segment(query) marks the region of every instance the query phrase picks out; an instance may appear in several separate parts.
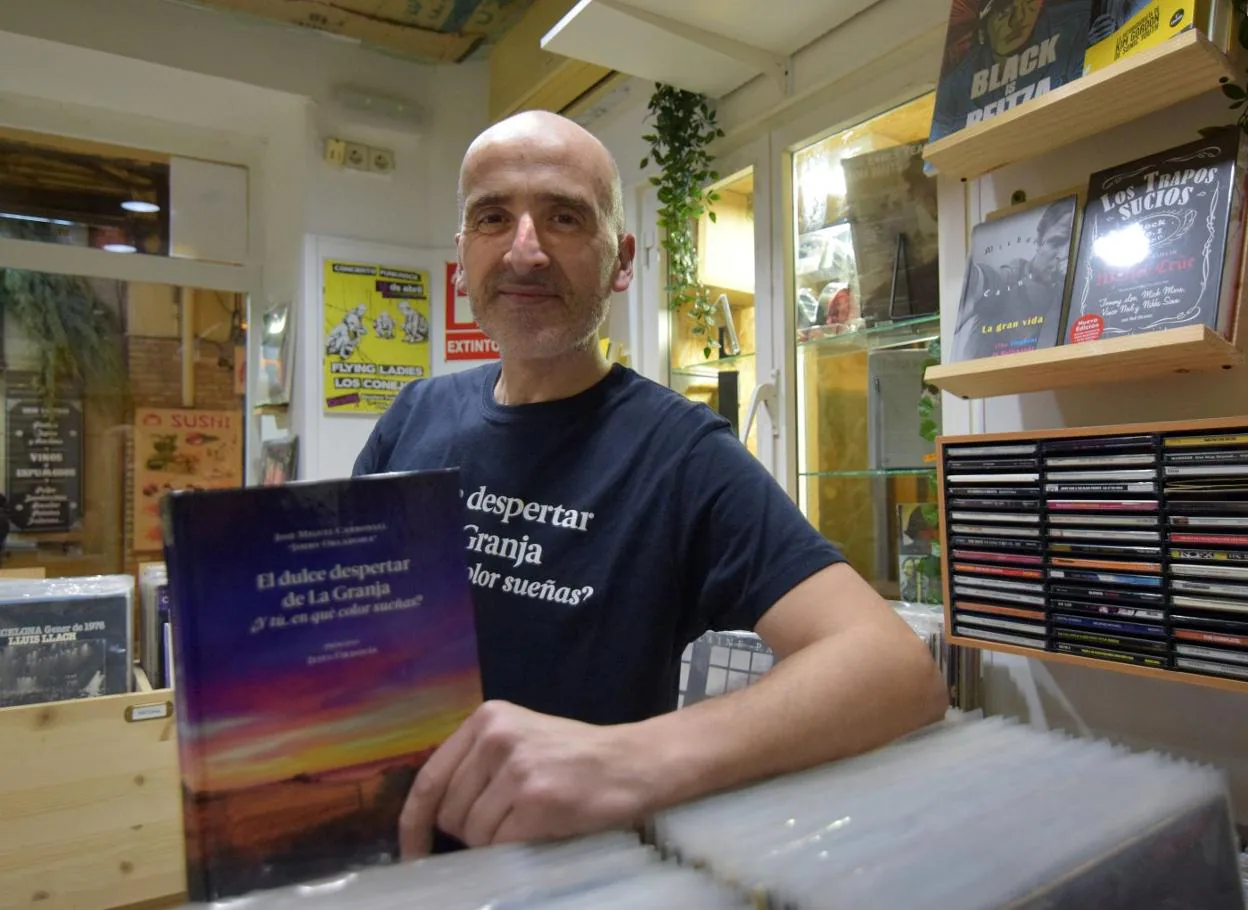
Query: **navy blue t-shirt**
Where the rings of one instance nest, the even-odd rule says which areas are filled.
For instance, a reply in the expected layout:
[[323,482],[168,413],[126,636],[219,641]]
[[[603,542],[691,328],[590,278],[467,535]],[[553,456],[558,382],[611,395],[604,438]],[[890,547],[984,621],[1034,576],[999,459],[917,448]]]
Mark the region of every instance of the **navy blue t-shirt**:
[[638,721],[671,710],[676,704],[679,662],[684,646],[707,630],[749,629],[790,587],[843,557],[809,522],[734,435],[726,419],[619,364],[595,386],[569,399],[515,406],[500,406],[492,396],[500,365],[495,363],[406,385],[379,421],[355,465],[354,474],[455,467],[460,470],[466,525],[467,559],[476,606],[484,694],[545,713],[602,724]]

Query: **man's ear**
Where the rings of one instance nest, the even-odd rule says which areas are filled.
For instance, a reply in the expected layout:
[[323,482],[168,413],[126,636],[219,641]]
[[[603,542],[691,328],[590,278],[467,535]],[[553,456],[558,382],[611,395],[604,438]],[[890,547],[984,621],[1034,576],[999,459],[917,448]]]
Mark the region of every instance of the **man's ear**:
[[462,238],[462,233],[457,232],[455,235],[456,255],[456,269],[454,277],[454,282],[456,293],[460,295],[467,295],[465,271],[463,261],[461,242]]
[[627,233],[620,234],[618,253],[618,272],[612,284],[612,290],[616,292],[623,292],[627,290],[631,283],[633,276],[636,251],[636,239],[634,235]]

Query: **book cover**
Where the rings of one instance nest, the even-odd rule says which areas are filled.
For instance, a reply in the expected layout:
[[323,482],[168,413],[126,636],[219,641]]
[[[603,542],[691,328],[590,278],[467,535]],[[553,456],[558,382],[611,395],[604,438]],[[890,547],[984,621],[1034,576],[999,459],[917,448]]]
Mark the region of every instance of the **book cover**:
[[166,559],[173,614],[174,666],[189,897],[193,901],[215,900],[398,859],[398,815],[417,772],[427,758],[481,702],[481,689],[473,607],[468,580],[458,471],[446,470],[228,490],[178,491],[165,499]]
[[1197,4],[1194,0],[1093,0],[1089,29],[1088,46],[1085,56],[1085,74],[1099,70],[1121,59],[1156,46],[1198,24],[1198,6],[1205,7],[1206,3]]
[[1092,0],[953,0],[929,139],[933,141],[999,115],[1074,80],[1083,74]]
[[132,576],[121,575],[41,580],[0,579],[0,707],[127,693],[131,690],[132,618],[135,582]]
[[967,267],[957,316],[951,362],[956,362],[1052,347],[1060,338],[1078,210],[1078,194],[1072,194],[1015,209],[976,225],[972,231]]
[[1063,342],[1076,343],[1201,324],[1230,337],[1241,257],[1245,145],[1234,125],[1201,139],[1092,174],[1089,185]]

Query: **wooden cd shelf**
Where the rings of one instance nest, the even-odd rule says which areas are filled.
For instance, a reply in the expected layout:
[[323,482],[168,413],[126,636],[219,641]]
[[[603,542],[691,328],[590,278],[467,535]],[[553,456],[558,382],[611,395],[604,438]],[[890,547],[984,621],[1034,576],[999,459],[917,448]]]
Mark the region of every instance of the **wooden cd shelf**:
[[1248,694],[1248,416],[1241,417],[937,437],[942,575],[946,627],[950,643],[1040,660]]
[[963,398],[983,398],[1126,380],[1135,381],[1172,374],[1224,370],[1244,365],[1244,355],[1237,346],[1205,326],[1189,326],[1165,331],[1053,347],[1039,350],[932,366],[925,371],[925,382]]
[[942,175],[969,180],[1008,164],[1044,154],[1218,88],[1220,79],[1238,79],[1235,63],[1199,31],[1192,29],[1148,50],[1140,52],[1096,72],[1073,81],[1027,103],[929,144],[923,155]]

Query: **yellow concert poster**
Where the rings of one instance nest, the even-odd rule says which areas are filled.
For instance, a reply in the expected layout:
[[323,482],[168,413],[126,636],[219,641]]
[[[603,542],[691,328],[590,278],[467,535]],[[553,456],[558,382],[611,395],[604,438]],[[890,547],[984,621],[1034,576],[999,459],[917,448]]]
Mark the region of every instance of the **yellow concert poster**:
[[325,260],[323,278],[324,356],[324,396],[326,413],[362,412],[378,414],[385,411],[406,383],[430,376],[431,349],[430,334],[430,288],[427,270],[404,270],[373,264]]

